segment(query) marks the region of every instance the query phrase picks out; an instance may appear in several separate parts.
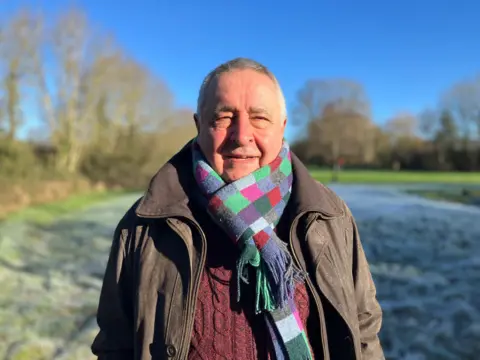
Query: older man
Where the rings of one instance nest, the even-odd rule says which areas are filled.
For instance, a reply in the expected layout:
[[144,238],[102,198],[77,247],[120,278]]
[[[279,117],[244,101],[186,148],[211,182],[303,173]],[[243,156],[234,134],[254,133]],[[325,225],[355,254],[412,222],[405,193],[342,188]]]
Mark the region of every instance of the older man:
[[197,111],[194,118],[199,134],[158,171],[145,194],[122,218],[116,229],[99,302],[98,315],[99,332],[91,348],[100,360],[193,359],[291,359],[384,359],[378,336],[381,325],[382,313],[376,298],[376,291],[353,217],[346,205],[331,191],[313,179],[306,168],[290,150],[284,136],[286,121],[285,100],[276,78],[266,67],[252,60],[239,58],[220,65],[207,76],[200,90]]

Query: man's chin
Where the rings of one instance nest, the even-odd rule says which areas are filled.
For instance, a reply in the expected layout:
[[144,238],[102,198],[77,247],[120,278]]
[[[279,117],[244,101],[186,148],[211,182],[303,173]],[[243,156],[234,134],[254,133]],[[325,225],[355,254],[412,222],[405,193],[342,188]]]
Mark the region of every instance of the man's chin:
[[258,166],[255,167],[251,166],[253,167],[248,167],[225,169],[224,170],[222,177],[226,182],[232,182],[238,180],[247,176],[258,169]]

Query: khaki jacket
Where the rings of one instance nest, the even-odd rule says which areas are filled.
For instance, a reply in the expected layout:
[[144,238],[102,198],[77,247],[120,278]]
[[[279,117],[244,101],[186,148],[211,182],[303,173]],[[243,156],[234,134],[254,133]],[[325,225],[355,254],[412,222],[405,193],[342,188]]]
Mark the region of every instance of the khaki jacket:
[[[159,170],[152,180],[146,193],[123,217],[116,228],[99,301],[97,319],[100,330],[92,345],[92,352],[101,360],[133,360],[162,359],[183,360],[187,358],[193,325],[199,282],[207,251],[205,235],[190,209],[188,192],[194,191],[190,148],[188,144]],[[289,207],[291,222],[288,242],[294,259],[299,266],[308,272],[307,285],[313,295],[312,305],[318,309],[321,333],[317,335],[309,334],[310,342],[316,339],[329,346],[323,346],[325,359],[344,360],[380,360],[384,358],[378,335],[381,327],[382,313],[376,298],[376,291],[353,217],[345,203],[330,190],[313,179],[298,158],[292,154],[294,181]]]

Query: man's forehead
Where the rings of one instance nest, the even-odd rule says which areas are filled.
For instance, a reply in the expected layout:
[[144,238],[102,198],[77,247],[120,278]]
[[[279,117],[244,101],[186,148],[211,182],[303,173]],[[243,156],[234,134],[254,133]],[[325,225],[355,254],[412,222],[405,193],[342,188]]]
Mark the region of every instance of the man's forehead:
[[228,72],[223,73],[218,75],[212,82],[213,88],[217,89],[228,90],[233,87],[234,88],[241,86],[250,88],[257,87],[257,88],[262,87],[268,88],[271,90],[275,90],[276,86],[275,82],[267,75],[250,69],[244,70],[235,70]]
[[226,103],[238,100],[242,100],[252,102],[252,106],[257,107],[261,107],[262,103],[269,102],[276,99],[277,90],[274,84],[269,79],[265,80],[260,80],[252,79],[244,81],[223,81],[220,79],[213,83],[208,92],[208,97],[215,102],[222,102]]

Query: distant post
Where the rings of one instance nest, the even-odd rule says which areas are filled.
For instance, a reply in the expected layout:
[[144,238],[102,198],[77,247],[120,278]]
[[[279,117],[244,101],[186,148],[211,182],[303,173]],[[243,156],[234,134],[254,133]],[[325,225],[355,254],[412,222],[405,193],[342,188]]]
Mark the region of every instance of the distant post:
[[344,159],[340,157],[334,162],[332,176],[332,182],[338,182],[340,172],[344,163]]

